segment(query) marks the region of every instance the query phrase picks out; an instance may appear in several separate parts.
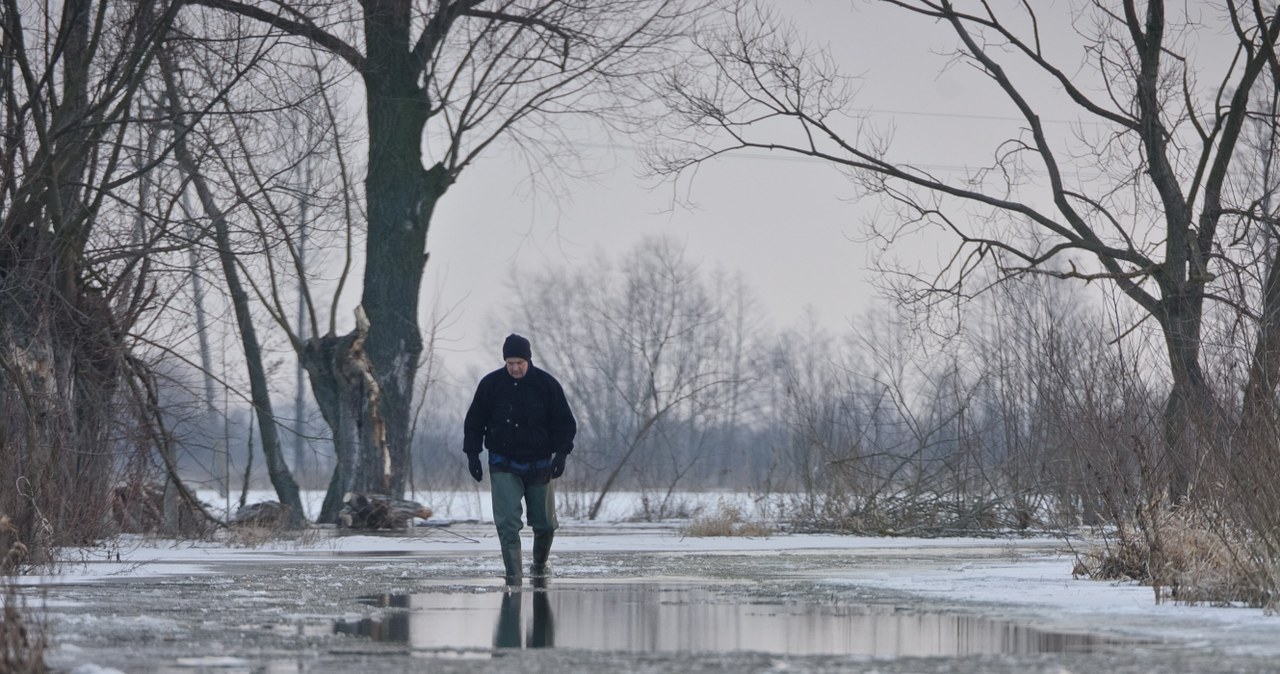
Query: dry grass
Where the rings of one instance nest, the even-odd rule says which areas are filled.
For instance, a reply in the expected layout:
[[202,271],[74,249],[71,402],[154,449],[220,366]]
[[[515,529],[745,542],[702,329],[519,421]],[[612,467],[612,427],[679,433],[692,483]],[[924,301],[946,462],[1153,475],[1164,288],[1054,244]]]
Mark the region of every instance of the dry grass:
[[741,511],[738,507],[721,502],[716,512],[707,516],[694,519],[682,529],[683,535],[693,537],[728,536],[745,537],[767,537],[774,533],[772,528],[762,523],[746,521]]
[[43,659],[48,646],[47,627],[42,621],[34,619],[14,584],[6,577],[1,577],[0,582],[3,586],[3,591],[0,595],[0,658],[0,672],[7,674],[42,674],[50,671]]
[[[46,625],[42,622],[34,620],[10,576],[4,575],[0,577],[0,594],[0,672],[7,674],[39,674],[50,671],[43,661],[48,642]],[[26,556],[27,546],[19,541],[14,541],[6,552],[0,568],[12,568],[18,566]],[[8,515],[0,516],[0,532],[7,534],[16,534],[16,529]]]
[[1115,536],[1077,556],[1075,575],[1100,580],[1132,579],[1152,587],[1157,602],[1172,600],[1179,603],[1219,605],[1242,604],[1250,606],[1271,608],[1275,600],[1260,581],[1260,571],[1256,560],[1261,559],[1255,552],[1257,545],[1255,538],[1208,512],[1182,508],[1162,511],[1146,528],[1122,527]]
[[31,619],[25,605],[12,585],[7,584],[3,596],[3,606],[0,610],[0,671],[9,674],[40,674],[50,671],[44,661],[44,654],[47,647],[47,638],[44,625]]
[[291,545],[301,547],[313,545],[319,541],[326,530],[315,527],[297,529],[280,524],[275,526],[267,526],[247,525],[227,527],[222,535],[227,546],[252,549],[270,545]]

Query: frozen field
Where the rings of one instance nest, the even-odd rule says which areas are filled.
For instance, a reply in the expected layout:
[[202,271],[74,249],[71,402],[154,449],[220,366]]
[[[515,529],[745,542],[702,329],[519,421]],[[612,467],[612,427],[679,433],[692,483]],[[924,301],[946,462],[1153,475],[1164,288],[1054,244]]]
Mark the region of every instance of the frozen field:
[[112,672],[221,673],[383,672],[826,671],[933,672],[1273,671],[1280,652],[1280,620],[1250,609],[1156,605],[1148,588],[1071,579],[1072,559],[1063,541],[1048,539],[883,539],[814,535],[779,535],[763,538],[689,538],[674,525],[565,522],[551,558],[556,575],[547,587],[504,593],[495,537],[485,522],[416,527],[406,535],[368,536],[319,531],[295,540],[244,547],[125,538],[113,549],[88,551],[54,577],[26,580],[30,608],[46,617],[53,640],[48,664],[81,674]]

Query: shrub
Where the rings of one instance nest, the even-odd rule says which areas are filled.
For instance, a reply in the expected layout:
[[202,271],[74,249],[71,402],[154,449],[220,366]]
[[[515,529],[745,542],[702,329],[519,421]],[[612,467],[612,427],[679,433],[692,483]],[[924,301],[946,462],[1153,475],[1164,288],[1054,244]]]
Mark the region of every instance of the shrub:
[[762,523],[745,521],[740,509],[736,506],[721,502],[716,512],[693,520],[689,524],[682,528],[682,533],[686,536],[697,537],[720,536],[765,537],[773,534],[772,528]]
[[1174,509],[1164,509],[1144,526],[1121,526],[1113,537],[1078,555],[1074,575],[1101,580],[1131,579],[1152,587],[1157,603],[1168,600],[1188,604],[1241,604],[1272,609],[1276,598],[1266,590],[1266,583],[1260,582],[1258,561],[1267,556],[1254,554],[1260,544],[1255,536],[1225,520],[1210,506],[1200,509],[1185,506]]

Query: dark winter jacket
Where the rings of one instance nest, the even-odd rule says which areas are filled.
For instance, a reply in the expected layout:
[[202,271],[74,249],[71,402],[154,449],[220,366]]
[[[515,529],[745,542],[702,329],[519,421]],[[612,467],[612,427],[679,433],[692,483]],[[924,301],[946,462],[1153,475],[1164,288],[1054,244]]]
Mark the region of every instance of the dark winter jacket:
[[489,373],[481,379],[464,421],[464,452],[479,453],[483,447],[490,451],[491,458],[496,454],[518,462],[532,462],[549,457],[556,452],[571,452],[577,428],[575,419],[561,385],[553,376],[530,363],[525,376],[520,379],[512,378],[504,367]]

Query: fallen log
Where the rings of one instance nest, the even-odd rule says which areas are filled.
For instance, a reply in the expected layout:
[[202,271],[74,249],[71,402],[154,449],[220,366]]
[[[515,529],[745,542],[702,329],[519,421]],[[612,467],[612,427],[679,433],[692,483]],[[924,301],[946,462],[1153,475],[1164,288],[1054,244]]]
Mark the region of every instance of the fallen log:
[[349,493],[344,497],[344,506],[337,516],[338,526],[342,528],[381,530],[407,528],[415,517],[425,519],[429,518],[433,512],[430,508],[415,502],[379,494]]
[[265,501],[247,505],[238,509],[230,521],[230,526],[249,526],[265,528],[282,528],[287,524],[292,510],[290,506],[277,501]]

